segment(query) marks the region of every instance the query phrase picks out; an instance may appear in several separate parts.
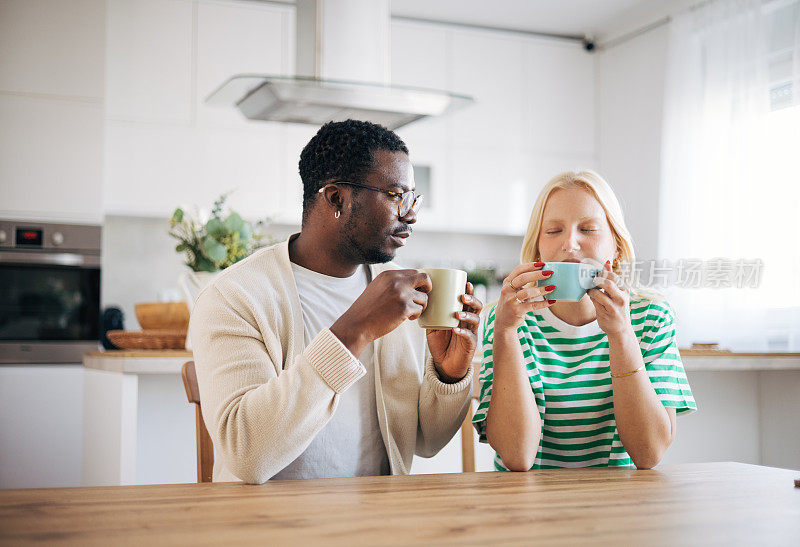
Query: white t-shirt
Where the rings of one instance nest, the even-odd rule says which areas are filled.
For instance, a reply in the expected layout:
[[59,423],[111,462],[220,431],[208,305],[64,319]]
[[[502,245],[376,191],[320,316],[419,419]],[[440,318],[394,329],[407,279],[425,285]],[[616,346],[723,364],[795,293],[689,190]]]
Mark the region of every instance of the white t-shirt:
[[[366,374],[342,394],[332,418],[320,431],[301,455],[271,479],[324,478],[385,475],[390,473],[389,461],[378,423],[373,347],[370,342],[358,358],[366,369]],[[353,275],[347,278],[338,278],[321,274],[291,263],[303,313],[304,344],[308,345],[321,330],[330,327],[352,304],[363,292],[369,281],[369,271],[367,267],[359,267]]]

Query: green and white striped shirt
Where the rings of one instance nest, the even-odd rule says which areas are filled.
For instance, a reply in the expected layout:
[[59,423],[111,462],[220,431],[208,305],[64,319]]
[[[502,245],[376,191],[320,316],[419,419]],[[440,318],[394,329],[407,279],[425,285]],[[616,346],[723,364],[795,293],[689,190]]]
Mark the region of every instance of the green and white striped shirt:
[[[599,328],[597,321],[581,326],[572,326],[559,319],[547,308],[527,314],[524,324],[517,330],[531,387],[543,424],[541,441],[533,468],[549,468],[603,466],[631,466],[632,462],[620,440],[615,423],[607,335]],[[638,298],[630,303],[631,321],[638,339],[650,381],[664,406],[675,408],[678,414],[696,410],[696,405],[677,349],[672,309],[667,303]],[[492,394],[493,362],[492,351],[495,311],[493,306],[487,314],[483,331],[483,359],[480,376],[480,401],[473,420],[481,442],[486,442],[486,417]],[[498,470],[507,470],[496,453],[495,465]]]

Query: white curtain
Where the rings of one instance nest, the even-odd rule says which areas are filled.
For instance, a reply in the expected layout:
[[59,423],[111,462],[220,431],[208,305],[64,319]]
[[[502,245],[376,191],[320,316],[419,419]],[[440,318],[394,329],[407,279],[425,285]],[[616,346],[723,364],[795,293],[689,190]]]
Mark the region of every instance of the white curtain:
[[[680,271],[665,291],[677,312],[679,340],[683,348],[694,342],[718,342],[728,349],[758,351],[771,350],[800,351],[800,168],[800,13],[799,1],[715,0],[672,18],[665,102],[659,228],[659,254]],[[701,272],[695,277],[686,274],[691,267]]]

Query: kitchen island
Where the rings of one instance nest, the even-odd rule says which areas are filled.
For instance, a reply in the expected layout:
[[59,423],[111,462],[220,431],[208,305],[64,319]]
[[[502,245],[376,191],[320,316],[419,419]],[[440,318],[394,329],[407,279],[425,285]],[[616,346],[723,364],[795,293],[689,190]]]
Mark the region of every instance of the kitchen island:
[[194,408],[187,401],[180,373],[183,363],[192,360],[192,352],[183,350],[120,350],[87,353],[84,358],[84,379],[82,485],[90,486],[192,482],[196,480]]

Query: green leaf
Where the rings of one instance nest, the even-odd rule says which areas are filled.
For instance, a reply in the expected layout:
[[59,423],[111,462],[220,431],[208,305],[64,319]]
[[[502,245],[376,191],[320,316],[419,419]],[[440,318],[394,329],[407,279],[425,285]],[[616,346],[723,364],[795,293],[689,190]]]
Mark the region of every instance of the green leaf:
[[171,220],[172,223],[179,223],[183,220],[184,212],[182,209],[178,208],[174,211]]
[[206,258],[201,256],[197,260],[195,264],[194,270],[197,271],[214,272],[218,269],[213,262]]
[[188,245],[185,243],[181,243],[175,247],[175,250],[178,252],[182,252],[188,249]]
[[204,252],[208,258],[214,262],[222,262],[227,256],[227,250],[225,246],[211,237],[207,236],[203,240],[202,247]]
[[252,239],[253,232],[251,225],[247,222],[243,222],[241,227],[238,230],[239,236],[242,242],[248,243]]
[[227,231],[225,226],[221,220],[217,218],[211,218],[206,224],[205,228],[208,235],[213,236],[219,236],[224,235]]
[[239,231],[244,223],[243,219],[235,212],[231,212],[225,221],[225,226],[230,232],[234,232]]

